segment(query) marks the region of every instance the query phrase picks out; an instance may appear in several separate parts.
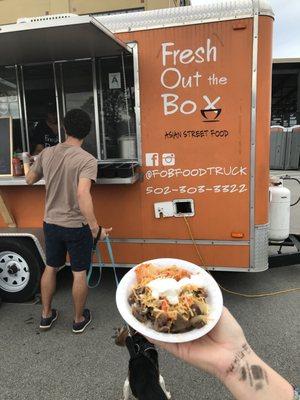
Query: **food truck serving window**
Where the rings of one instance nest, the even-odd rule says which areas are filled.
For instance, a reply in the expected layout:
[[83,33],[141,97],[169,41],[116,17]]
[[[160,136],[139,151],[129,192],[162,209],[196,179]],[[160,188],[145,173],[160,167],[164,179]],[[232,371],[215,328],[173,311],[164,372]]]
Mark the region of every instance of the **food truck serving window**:
[[[73,108],[83,109],[90,115],[92,122],[91,132],[82,146],[101,161],[108,163],[138,161],[137,124],[136,112],[138,105],[136,82],[136,47],[133,54],[132,48],[121,42],[91,17],[73,17],[67,21],[30,22],[31,27],[15,25],[15,30],[11,27],[0,30],[0,52],[7,50],[6,55],[0,62],[11,61],[14,65],[0,65],[0,116],[11,116],[13,120],[13,142],[14,152],[29,151],[35,155],[44,147],[53,145],[64,140],[63,118],[67,111]],[[22,44],[22,52],[16,47],[15,42]],[[7,40],[15,49],[5,47]],[[48,46],[41,46],[42,37]]]
[[105,159],[137,159],[136,136],[135,98],[134,75],[132,57],[128,56],[124,57],[117,56],[115,57],[102,58],[98,62],[100,105],[102,117],[103,146],[101,150]]

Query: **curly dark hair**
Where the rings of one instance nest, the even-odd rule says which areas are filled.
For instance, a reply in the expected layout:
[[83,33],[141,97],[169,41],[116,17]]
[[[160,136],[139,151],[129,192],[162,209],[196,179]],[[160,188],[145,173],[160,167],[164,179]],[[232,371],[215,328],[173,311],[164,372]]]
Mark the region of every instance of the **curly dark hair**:
[[89,134],[91,126],[91,120],[88,114],[84,111],[80,109],[72,109],[66,113],[64,120],[64,125],[67,135],[74,137],[80,140],[85,138]]

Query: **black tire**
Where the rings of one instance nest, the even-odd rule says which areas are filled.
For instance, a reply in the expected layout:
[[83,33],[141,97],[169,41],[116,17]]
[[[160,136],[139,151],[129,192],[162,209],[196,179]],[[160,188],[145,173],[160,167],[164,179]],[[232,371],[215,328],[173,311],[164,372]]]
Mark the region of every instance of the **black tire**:
[[[4,252],[11,252],[18,255],[26,262],[27,266],[25,271],[27,275],[26,280],[26,287],[20,287],[20,290],[15,291],[11,291],[6,287],[8,282],[5,282],[6,276],[5,278],[4,273],[1,278],[1,272],[3,273],[4,268],[1,269],[1,261],[0,264],[0,296],[3,301],[12,302],[24,302],[32,299],[36,293],[39,287],[41,272],[41,262],[36,249],[32,242],[33,241],[14,237],[16,238],[0,238],[0,256]],[[2,265],[5,265],[4,261]]]

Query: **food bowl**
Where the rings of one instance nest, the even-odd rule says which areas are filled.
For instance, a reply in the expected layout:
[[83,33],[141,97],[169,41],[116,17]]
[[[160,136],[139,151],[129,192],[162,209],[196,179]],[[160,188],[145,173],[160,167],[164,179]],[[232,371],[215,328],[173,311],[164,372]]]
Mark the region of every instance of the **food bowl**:
[[179,333],[164,333],[156,331],[145,323],[140,322],[133,316],[131,307],[127,299],[131,293],[133,287],[137,282],[135,270],[140,264],[128,271],[124,276],[120,282],[116,294],[116,301],[119,312],[124,320],[134,329],[143,335],[149,338],[160,341],[174,343],[179,343],[193,341],[207,334],[217,323],[221,315],[223,306],[223,300],[221,291],[214,278],[203,269],[195,264],[183,260],[170,258],[161,258],[143,262],[142,264],[150,263],[158,267],[166,267],[175,266],[188,271],[193,274],[199,274],[205,283],[203,286],[207,292],[207,296],[206,300],[209,307],[208,321],[207,324],[200,328],[195,328],[187,332]]
[[211,121],[217,120],[217,119],[221,113],[222,110],[220,109],[207,109],[209,110],[203,109],[205,110],[201,110],[201,113],[204,118],[205,118],[206,122]]

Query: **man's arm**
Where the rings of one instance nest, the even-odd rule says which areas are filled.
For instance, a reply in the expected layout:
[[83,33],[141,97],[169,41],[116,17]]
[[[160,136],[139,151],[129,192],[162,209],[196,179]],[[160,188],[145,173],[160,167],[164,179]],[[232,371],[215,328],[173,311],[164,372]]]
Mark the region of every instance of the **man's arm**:
[[91,195],[90,191],[91,187],[91,180],[88,178],[79,178],[78,186],[77,191],[77,197],[80,210],[82,214],[86,219],[91,230],[93,237],[97,236],[99,228],[99,225],[96,218],[94,213],[94,209]]
[[26,182],[28,185],[32,185],[37,182],[43,177],[42,158],[42,154],[40,154],[36,159],[36,160],[26,175],[25,180],[26,178]]
[[41,178],[34,170],[30,169],[25,178],[28,185],[32,185],[39,181]]
[[[78,184],[77,193],[78,202],[81,212],[86,219],[90,227],[93,237],[96,239],[99,231],[99,226],[95,217],[92,199],[90,191],[91,187],[91,181],[95,181],[97,176],[97,170],[98,168],[96,159],[92,158],[83,166],[81,170]],[[111,232],[112,228],[101,228],[100,240],[102,240]]]

